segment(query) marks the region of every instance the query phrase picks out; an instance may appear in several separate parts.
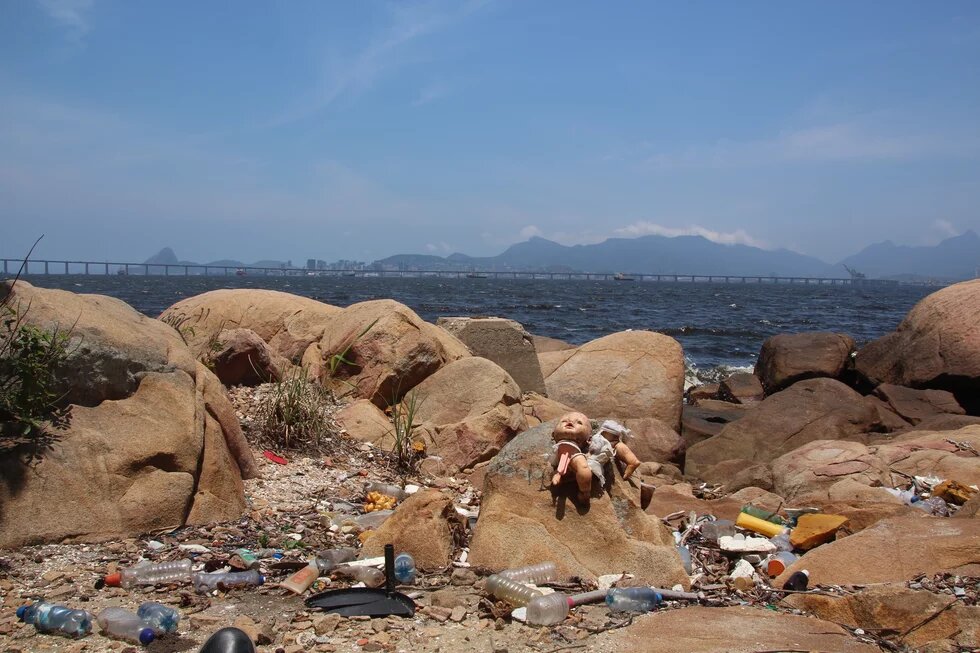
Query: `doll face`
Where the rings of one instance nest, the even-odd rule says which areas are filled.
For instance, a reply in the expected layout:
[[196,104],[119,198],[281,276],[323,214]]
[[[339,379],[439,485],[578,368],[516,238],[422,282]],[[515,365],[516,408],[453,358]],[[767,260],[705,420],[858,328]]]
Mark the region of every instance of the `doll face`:
[[572,412],[564,415],[560,418],[553,432],[553,438],[556,440],[570,440],[580,442],[587,441],[591,433],[591,424],[587,416],[578,412]]

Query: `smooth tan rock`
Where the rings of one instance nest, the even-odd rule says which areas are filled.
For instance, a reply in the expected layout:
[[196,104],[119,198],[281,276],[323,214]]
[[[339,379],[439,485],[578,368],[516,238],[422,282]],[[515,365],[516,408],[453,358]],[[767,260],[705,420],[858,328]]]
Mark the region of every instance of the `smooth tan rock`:
[[780,392],[768,397],[740,419],[725,426],[719,434],[688,447],[685,463],[685,473],[709,481],[724,481],[703,476],[710,467],[725,460],[743,459],[765,464],[809,442],[828,439],[864,442],[867,438],[866,433],[878,425],[876,412],[859,394],[839,382],[829,379],[819,378],[799,382]]
[[486,475],[481,512],[471,544],[469,563],[498,570],[554,559],[561,575],[591,577],[630,570],[640,580],[654,584],[671,586],[677,583],[687,586],[689,581],[674,546],[672,537],[659,520],[641,511],[638,489],[622,482],[618,472],[613,472],[610,493],[595,491],[589,507],[579,509],[562,490],[555,504],[546,485],[552,473],[542,454],[550,451],[553,423],[545,423],[523,433],[507,444],[491,462]]
[[573,348],[548,351],[543,351],[538,353],[539,366],[545,379],[573,356],[578,348]]
[[223,330],[243,328],[253,331],[277,353],[293,363],[298,363],[309,345],[321,339],[330,321],[341,309],[312,299],[278,291],[254,289],[219,289],[191,297],[176,303],[161,313],[160,320],[176,325],[193,353],[199,358],[208,352],[210,343],[215,341]]
[[714,465],[705,472],[705,476],[714,479],[724,479],[723,488],[726,492],[733,492],[748,487],[757,487],[771,491],[774,487],[772,471],[768,465],[751,463],[751,461],[742,459],[731,459]]
[[806,551],[830,541],[835,537],[838,530],[847,522],[847,518],[839,515],[819,514],[808,514],[800,516],[790,534],[790,540],[794,548]]
[[807,332],[792,334],[781,334],[768,338],[763,344],[754,371],[770,394],[786,388],[796,382],[810,378],[825,377],[840,380],[844,374],[851,366],[851,355],[855,350],[854,339],[844,334],[825,332]]
[[550,397],[591,416],[616,415],[623,419],[650,417],[660,419],[672,428],[679,430],[685,368],[682,349],[676,340],[662,334],[646,331],[628,331],[614,334],[589,342],[575,350],[571,357],[546,377],[546,386]]
[[918,575],[945,572],[961,575],[978,575],[980,571],[980,520],[925,517],[911,515],[883,520],[860,532],[813,549],[784,571],[774,583],[780,587],[792,573],[801,569],[809,569],[811,585],[820,584],[850,585],[906,581]]
[[[318,346],[323,363],[319,379],[326,385],[344,392],[352,391],[355,397],[369,399],[380,409],[396,403],[410,390],[448,363],[471,355],[465,345],[446,331],[423,321],[412,309],[392,300],[375,300],[352,305],[335,314]],[[353,364],[337,364],[331,373],[330,361],[340,353]]]
[[[642,461],[668,462],[675,463],[680,462],[683,452],[683,446],[679,434],[665,422],[656,418],[639,418],[626,420],[616,420],[623,422],[632,431],[633,435],[628,445],[637,457]],[[616,419],[615,415],[610,419]]]
[[968,413],[976,415],[980,409],[980,332],[975,325],[980,323],[980,279],[955,284],[937,291],[920,301],[906,316],[896,331],[874,341],[859,350],[856,359],[856,371],[873,385],[886,383],[917,388],[933,388],[953,392]]
[[468,357],[449,363],[417,386],[412,392],[419,401],[416,416],[421,431],[427,434],[430,452],[440,457],[445,465],[452,470],[461,469],[489,459],[511,438],[526,427],[523,408],[520,402],[520,388],[504,370],[488,359],[477,357]]
[[714,383],[710,383],[690,388],[686,394],[691,405],[697,405],[700,401],[717,399],[720,391],[720,384]]
[[536,335],[532,334],[532,338],[535,348],[539,355],[542,353],[561,350],[574,349],[576,346],[559,339]]
[[197,361],[175,331],[163,323],[144,317],[123,302],[105,297],[41,289],[19,281],[13,289],[13,304],[27,307],[26,322],[45,329],[74,324],[72,352],[64,372],[66,384],[73,385],[70,427],[54,432],[55,440],[36,466],[28,469],[15,454],[1,460],[0,506],[0,547],[65,540],[90,541],[121,537],[184,525],[190,515],[197,522],[237,519],[244,507],[241,477],[256,468],[235,420],[235,431],[225,429],[224,417],[230,405],[218,379]]
[[342,427],[351,437],[364,442],[368,442],[383,446],[387,440],[391,439],[393,424],[385,413],[368,400],[362,399],[354,402],[339,410],[334,417],[338,425]]
[[792,502],[801,501],[805,502],[815,499],[830,500],[829,492],[836,484],[845,479],[852,479],[864,486],[892,486],[890,473],[886,464],[875,454],[875,450],[861,443],[835,440],[817,440],[806,444],[774,460],[771,465],[774,491]]
[[716,608],[695,606],[678,610],[658,611],[637,618],[630,627],[600,635],[595,642],[596,651],[647,651],[658,653],[759,653],[763,651],[831,651],[839,653],[877,653],[879,648],[858,641],[842,628],[830,622],[808,617],[785,614],[754,607],[732,607]]
[[514,379],[523,392],[545,393],[544,382],[533,339],[517,321],[495,317],[440,317],[437,321],[437,325],[447,330],[467,346],[473,355],[489,359],[501,367]]
[[365,542],[363,549],[365,557],[380,556],[384,554],[384,544],[393,544],[397,553],[406,552],[412,555],[417,568],[430,571],[444,568],[451,563],[455,544],[454,533],[465,528],[453,505],[451,498],[437,490],[421,490],[396,507],[394,514]]
[[694,496],[692,486],[687,483],[677,483],[670,485],[658,485],[646,509],[649,514],[662,516],[680,511],[687,512],[693,511],[700,515],[713,515],[718,518],[734,521],[744,505],[750,503],[762,508],[775,511],[785,505],[783,499],[760,488],[743,488],[737,492],[718,499],[708,500],[700,499]]

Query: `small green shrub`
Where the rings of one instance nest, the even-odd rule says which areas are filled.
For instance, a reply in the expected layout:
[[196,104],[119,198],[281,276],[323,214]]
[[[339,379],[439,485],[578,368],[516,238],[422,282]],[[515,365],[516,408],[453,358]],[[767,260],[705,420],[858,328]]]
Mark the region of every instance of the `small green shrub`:
[[421,437],[415,438],[415,432],[418,426],[416,419],[417,413],[424,400],[414,391],[410,391],[400,402],[393,400],[389,407],[393,426],[388,436],[392,441],[392,447],[391,451],[396,465],[403,471],[412,471],[425,454],[425,442]]
[[271,391],[260,404],[259,411],[262,422],[260,437],[268,442],[281,448],[319,447],[323,438],[332,434],[327,409],[332,404],[330,394],[317,383],[309,381],[306,368],[295,370],[281,380],[273,384]]

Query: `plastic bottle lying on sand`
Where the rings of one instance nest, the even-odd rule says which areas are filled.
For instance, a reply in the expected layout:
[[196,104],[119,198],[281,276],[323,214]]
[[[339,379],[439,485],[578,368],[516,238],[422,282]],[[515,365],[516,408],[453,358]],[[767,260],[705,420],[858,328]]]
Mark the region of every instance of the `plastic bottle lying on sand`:
[[85,610],[73,609],[57,604],[42,602],[37,602],[32,604],[18,607],[16,612],[17,618],[26,623],[33,624],[38,632],[59,634],[71,637],[83,637],[92,631],[93,615]]
[[677,551],[687,574],[691,574],[693,569],[691,552],[686,545],[677,545]]
[[648,587],[632,587],[630,588],[618,588],[610,589],[606,597],[606,604],[613,612],[647,612],[655,609],[662,600],[662,595]]
[[155,638],[154,631],[136,614],[122,608],[112,607],[101,611],[98,616],[98,622],[104,634],[108,637],[146,646],[150,644]]
[[385,582],[385,573],[372,567],[342,565],[334,567],[331,571],[331,575],[352,580],[356,582],[362,582],[366,587],[373,588],[381,587]]
[[542,584],[556,580],[557,576],[556,564],[549,561],[523,567],[504,570],[498,574],[505,578],[522,583]]
[[179,611],[171,607],[155,602],[144,602],[139,607],[136,614],[151,628],[157,636],[176,632],[181,616]]
[[201,593],[206,593],[218,589],[225,591],[234,588],[239,588],[262,585],[265,579],[257,570],[248,570],[250,571],[206,573],[194,573],[192,579],[195,590]]
[[570,606],[569,597],[562,593],[557,592],[552,594],[536,596],[527,604],[527,622],[536,625],[552,625],[560,623],[568,616]]
[[310,560],[307,566],[297,571],[286,580],[280,584],[280,586],[296,594],[302,594],[315,582],[321,573],[315,558]]
[[395,578],[399,583],[408,584],[414,583],[416,576],[416,569],[414,560],[410,554],[402,552],[394,559],[394,574]]
[[321,573],[325,573],[336,566],[355,559],[358,550],[346,546],[345,548],[325,549],[318,552],[316,556],[316,561]]
[[127,588],[139,585],[152,585],[185,582],[190,580],[192,562],[185,559],[155,564],[145,561],[133,567],[106,576],[104,580],[106,585]]
[[503,600],[517,607],[521,607],[526,605],[537,596],[541,596],[541,592],[498,574],[494,574],[487,579],[486,584],[486,590],[497,599]]

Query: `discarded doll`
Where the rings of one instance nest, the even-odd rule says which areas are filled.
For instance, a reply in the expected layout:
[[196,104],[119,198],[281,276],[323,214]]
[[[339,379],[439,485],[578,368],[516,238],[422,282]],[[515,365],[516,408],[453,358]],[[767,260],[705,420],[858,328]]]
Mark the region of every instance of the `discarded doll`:
[[601,425],[599,429],[599,433],[612,444],[615,452],[615,459],[623,462],[625,466],[623,474],[623,479],[628,480],[639,466],[641,462],[627,444],[632,435],[630,430],[618,422],[611,420],[606,420]]
[[572,412],[560,417],[551,436],[555,442],[549,462],[555,470],[552,480],[553,488],[562,483],[564,477],[570,470],[573,474],[578,488],[577,499],[587,505],[590,500],[593,476],[597,477],[603,486],[605,482],[603,467],[615,457],[615,452],[610,442],[598,433],[592,435],[590,419],[582,413]]

